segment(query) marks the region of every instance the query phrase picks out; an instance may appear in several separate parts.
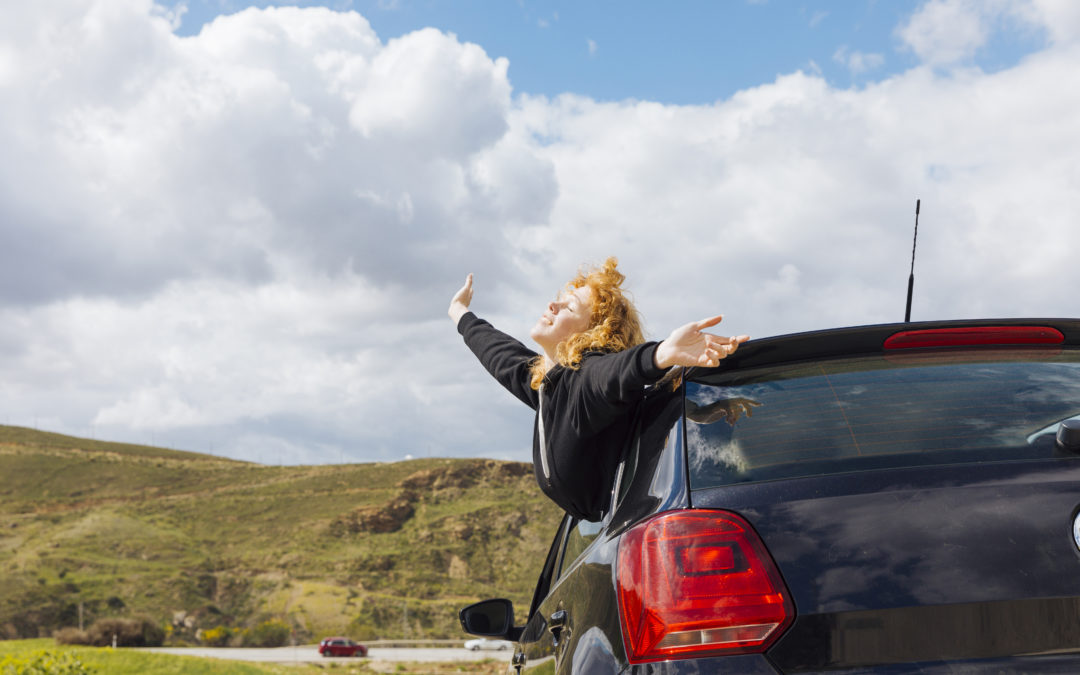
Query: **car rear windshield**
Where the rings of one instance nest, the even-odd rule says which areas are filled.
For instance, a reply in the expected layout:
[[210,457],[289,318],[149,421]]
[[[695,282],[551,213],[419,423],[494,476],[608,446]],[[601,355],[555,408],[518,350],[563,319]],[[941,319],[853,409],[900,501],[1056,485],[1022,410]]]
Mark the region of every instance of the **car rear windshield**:
[[939,351],[867,356],[713,373],[686,384],[686,433],[692,488],[871,469],[968,462],[1012,460],[1055,456],[1055,434],[1061,420],[1080,416],[1080,350],[1021,349],[1017,350]]

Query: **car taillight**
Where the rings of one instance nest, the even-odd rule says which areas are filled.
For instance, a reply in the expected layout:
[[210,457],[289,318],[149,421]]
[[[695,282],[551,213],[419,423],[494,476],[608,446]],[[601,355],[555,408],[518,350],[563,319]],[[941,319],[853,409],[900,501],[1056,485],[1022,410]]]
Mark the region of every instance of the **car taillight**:
[[794,620],[794,607],[780,575],[759,537],[745,520],[730,511],[686,510],[663,513],[641,523],[624,533],[620,541],[617,572],[619,608],[627,654],[631,663],[679,658],[760,652],[768,648]]
[[992,326],[982,327],[946,328],[903,331],[893,334],[883,344],[885,350],[973,346],[1038,345],[1061,345],[1064,341],[1064,335],[1055,328],[1043,326]]

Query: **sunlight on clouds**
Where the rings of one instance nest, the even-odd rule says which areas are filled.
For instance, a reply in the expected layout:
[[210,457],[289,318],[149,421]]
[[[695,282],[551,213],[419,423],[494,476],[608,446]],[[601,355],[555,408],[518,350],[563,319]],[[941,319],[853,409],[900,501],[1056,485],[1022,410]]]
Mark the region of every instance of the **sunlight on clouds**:
[[509,105],[510,87],[506,75],[509,62],[501,58],[492,63],[480,48],[474,45],[462,45],[453,38],[433,29],[425,29],[390,42],[373,61],[368,81],[349,97],[354,101],[349,116],[351,122],[365,137],[383,137],[396,142],[422,144],[426,150],[441,153],[453,158],[460,158],[478,150],[497,140],[505,132],[505,115]]

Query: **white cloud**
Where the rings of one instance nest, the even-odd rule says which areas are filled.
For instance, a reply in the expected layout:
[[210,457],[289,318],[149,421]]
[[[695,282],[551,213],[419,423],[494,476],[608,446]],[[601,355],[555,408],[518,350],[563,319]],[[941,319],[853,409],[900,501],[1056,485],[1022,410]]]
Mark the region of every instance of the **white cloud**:
[[[642,103],[600,104],[576,97],[525,101],[520,115],[541,137],[558,139],[541,149],[555,164],[561,192],[549,227],[530,241],[555,268],[571,269],[576,258],[599,259],[609,250],[621,254],[651,327],[658,333],[685,319],[694,306],[703,315],[719,309],[754,335],[902,319],[914,200],[924,200],[914,314],[915,318],[1076,313],[1066,285],[1050,284],[1022,294],[1008,288],[1017,283],[1031,288],[1038,267],[1067,265],[1067,242],[1080,236],[1067,224],[1080,202],[1070,159],[1074,152],[1071,107],[1080,103],[1080,92],[1054,90],[1076,64],[1077,53],[1051,53],[999,74],[939,77],[918,69],[860,91],[834,91],[821,78],[794,74],[712,106],[682,107]],[[800,293],[763,309],[755,295],[770,285],[769,275],[788,264],[798,268]],[[1005,233],[1022,221],[1025,236]]]
[[390,42],[372,61],[366,77],[346,96],[351,103],[349,121],[366,139],[379,143],[399,143],[424,147],[425,151],[460,160],[496,141],[505,132],[505,116],[509,105],[510,87],[506,75],[508,63],[504,58],[493,63],[478,45],[461,45],[453,38],[433,29],[426,29]]
[[156,15],[163,17],[169,24],[171,30],[176,31],[182,25],[183,17],[189,10],[188,6],[186,2],[179,2],[170,8],[162,5],[156,4],[151,8],[151,12]]
[[1061,45],[1075,41],[1080,35],[1080,6],[1069,0],[931,0],[921,6],[896,32],[902,43],[928,65],[943,67],[969,62],[988,42],[996,32],[1006,31],[1016,34],[1047,34],[1052,42]]
[[[913,317],[1077,315],[1074,220],[1080,206],[1073,118],[1080,92],[1067,86],[1080,60],[1075,14],[1067,5],[1038,1],[991,11],[966,3],[927,2],[900,32],[927,65],[857,90],[832,89],[818,71],[791,73],[705,107],[512,95],[506,62],[434,29],[383,43],[360,14],[290,8],[251,10],[218,19],[194,37],[180,38],[148,0],[111,0],[94,3],[8,3],[0,15],[0,345],[0,421],[206,451],[267,462],[349,461],[447,454],[528,458],[530,412],[488,379],[445,319],[445,306],[467,272],[476,272],[476,310],[512,334],[523,336],[541,308],[579,264],[617,254],[654,337],[687,320],[723,311],[726,329],[758,336],[903,318],[914,199],[923,199]],[[1052,36],[1045,49],[993,75],[958,66],[1002,25],[1003,17]],[[871,68],[874,55],[843,51],[848,68]],[[930,20],[956,18],[947,31]]]
[[1059,45],[1077,40],[1080,36],[1080,4],[1070,0],[1031,0],[1031,2],[1021,4],[1016,11],[1017,15],[1048,32],[1052,40]]
[[930,0],[898,30],[899,37],[920,59],[932,65],[948,65],[961,60],[970,59],[978,49],[984,45],[989,35],[988,12],[984,11],[984,4],[973,0]]
[[852,75],[860,75],[880,67],[884,64],[884,56],[879,53],[864,53],[860,51],[850,51],[846,45],[837,49],[833,55],[833,60],[843,65],[850,71]]
[[591,39],[587,39],[587,48],[590,55],[595,55],[598,49],[598,45],[595,41]]

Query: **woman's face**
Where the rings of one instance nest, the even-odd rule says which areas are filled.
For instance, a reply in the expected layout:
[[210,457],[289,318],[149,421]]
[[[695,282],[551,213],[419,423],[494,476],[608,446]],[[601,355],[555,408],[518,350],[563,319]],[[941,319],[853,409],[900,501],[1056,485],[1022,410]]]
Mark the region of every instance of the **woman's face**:
[[530,335],[549,357],[553,356],[556,346],[568,338],[590,328],[593,305],[591,288],[587,286],[566,290],[557,300],[549,304],[546,310],[536,323],[531,331]]

